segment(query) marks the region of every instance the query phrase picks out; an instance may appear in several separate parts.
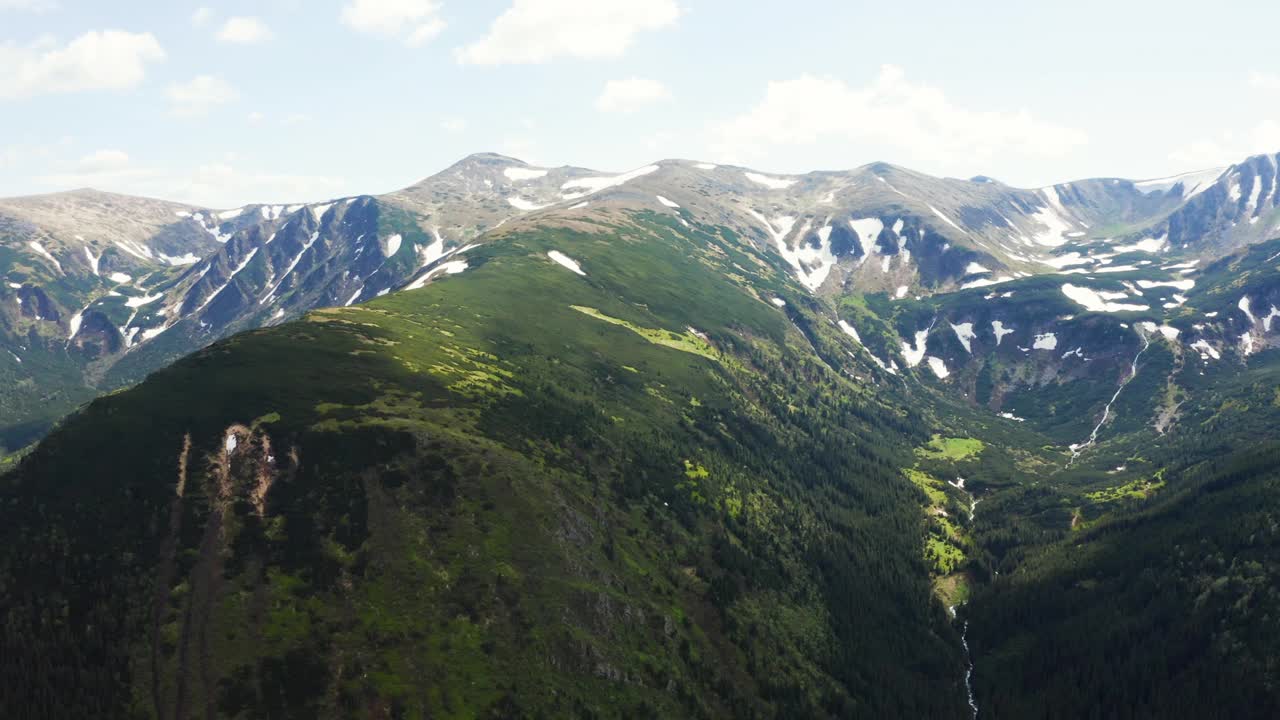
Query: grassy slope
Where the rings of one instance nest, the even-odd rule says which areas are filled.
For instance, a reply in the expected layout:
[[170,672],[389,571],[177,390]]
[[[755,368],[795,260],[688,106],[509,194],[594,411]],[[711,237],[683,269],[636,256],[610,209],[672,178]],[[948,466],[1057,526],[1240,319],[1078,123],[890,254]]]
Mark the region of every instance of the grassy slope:
[[[784,315],[749,290],[796,298],[765,262],[727,236],[690,237],[646,218],[636,225],[522,233],[469,253],[465,275],[359,307],[317,312],[304,322],[235,337],[179,362],[132,390],[98,400],[55,432],[7,480],[0,564],[4,697],[39,716],[197,714],[293,716],[957,716],[964,711],[956,638],[928,587],[920,495],[897,471],[930,435],[924,424],[845,376],[869,371],[847,361],[839,335],[798,298]],[[545,259],[552,248],[582,261],[585,279]]]

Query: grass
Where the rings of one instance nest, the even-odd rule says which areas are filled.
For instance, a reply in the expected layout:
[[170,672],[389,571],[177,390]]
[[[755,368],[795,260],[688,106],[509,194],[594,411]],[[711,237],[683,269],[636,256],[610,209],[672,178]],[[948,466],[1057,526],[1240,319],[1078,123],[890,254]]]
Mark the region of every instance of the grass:
[[1149,498],[1166,485],[1164,478],[1164,471],[1160,470],[1153,478],[1139,478],[1125,484],[1092,492],[1086,493],[1086,497],[1094,503],[1102,504],[1119,502],[1125,500],[1145,500]]
[[594,308],[573,305],[572,309],[594,318],[626,328],[654,344],[712,359],[718,359],[718,355],[707,341],[695,335],[691,329],[682,334],[666,330],[640,327],[630,322],[609,316]]
[[971,438],[946,438],[939,436],[934,436],[926,446],[916,451],[921,457],[938,460],[963,461],[975,458],[981,453],[985,446],[982,440]]

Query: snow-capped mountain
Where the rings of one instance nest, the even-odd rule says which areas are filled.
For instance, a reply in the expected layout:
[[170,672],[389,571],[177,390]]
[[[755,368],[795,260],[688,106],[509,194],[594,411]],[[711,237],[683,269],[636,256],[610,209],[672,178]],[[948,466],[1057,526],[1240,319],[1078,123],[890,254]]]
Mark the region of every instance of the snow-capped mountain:
[[[0,372],[13,381],[0,397],[11,431],[10,447],[34,436],[69,408],[102,390],[135,381],[169,361],[235,332],[286,321],[314,308],[353,304],[465,270],[467,250],[512,230],[537,226],[572,228],[640,211],[667,218],[684,232],[732,232],[765,250],[805,294],[833,301],[856,293],[911,304],[969,289],[1028,310],[1003,286],[1049,275],[1078,276],[1049,293],[1083,313],[1144,308],[1170,314],[1186,304],[1194,272],[1217,258],[1278,233],[1276,156],[1259,156],[1230,167],[1157,180],[1094,179],[1031,190],[1012,188],[989,178],[941,179],[880,162],[849,171],[785,175],[692,161],[666,160],[618,174],[571,167],[541,168],[499,155],[481,153],[397,193],[300,204],[256,205],[221,211],[88,190],[0,201]],[[867,340],[877,364],[889,369],[930,368],[939,376],[963,376],[959,356],[933,347],[916,339],[921,330],[900,315],[899,340]],[[993,337],[955,331],[966,352],[990,342],[999,353],[1029,352],[1051,341],[1005,334],[993,327]],[[980,328],[999,321],[985,317],[953,316],[954,326]],[[1165,317],[1146,320],[1165,327]]]

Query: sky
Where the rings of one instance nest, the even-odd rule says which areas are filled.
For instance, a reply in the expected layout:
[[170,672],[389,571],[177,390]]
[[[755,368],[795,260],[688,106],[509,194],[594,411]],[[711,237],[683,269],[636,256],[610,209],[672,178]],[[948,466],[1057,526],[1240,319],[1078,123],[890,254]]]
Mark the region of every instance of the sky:
[[535,164],[621,171],[670,157],[738,164],[776,173],[848,169],[879,160],[952,178],[987,175],[1023,188],[1088,177],[1153,178],[1235,162],[1253,154],[1280,151],[1280,54],[1274,49],[1280,4],[1271,0],[1219,2],[1210,13],[1202,0],[1033,2],[882,0],[260,0],[243,2],[0,0],[0,197],[88,187],[224,208],[255,202],[298,202],[401,189],[473,152],[500,152]]

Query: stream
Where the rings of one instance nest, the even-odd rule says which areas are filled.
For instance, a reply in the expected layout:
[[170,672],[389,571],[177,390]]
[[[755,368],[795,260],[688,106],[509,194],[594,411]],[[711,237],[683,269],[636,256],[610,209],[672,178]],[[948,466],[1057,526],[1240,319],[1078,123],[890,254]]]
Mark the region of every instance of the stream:
[[972,717],[976,720],[979,710],[976,700],[972,682],[972,676],[974,668],[969,646],[967,642],[968,621],[966,620],[963,626],[961,637],[967,664],[965,675],[965,684],[967,692],[967,697],[969,706],[972,712]]
[[1111,399],[1107,404],[1100,422],[1094,428],[1089,439],[1085,443],[1069,446],[1072,456],[1067,465],[1069,469],[1074,463],[1087,449],[1095,444],[1100,430],[1109,418],[1112,406],[1126,387],[1136,376],[1138,372],[1138,363],[1141,356],[1151,347],[1150,337],[1139,332],[1144,342],[1144,346],[1137,354],[1132,361],[1130,374],[1119,386]]
[[[962,626],[961,639],[966,663],[965,678],[965,685],[968,704],[974,720],[978,717],[978,707],[972,681],[974,665],[969,645],[967,639],[969,621],[965,620]],[[969,519],[972,524],[976,514],[976,509],[981,499],[975,498],[972,492],[968,491],[965,487],[966,482],[964,478],[958,477],[955,481],[948,483],[966,495],[969,499]],[[957,606],[951,606],[949,610],[953,620],[957,617]]]

